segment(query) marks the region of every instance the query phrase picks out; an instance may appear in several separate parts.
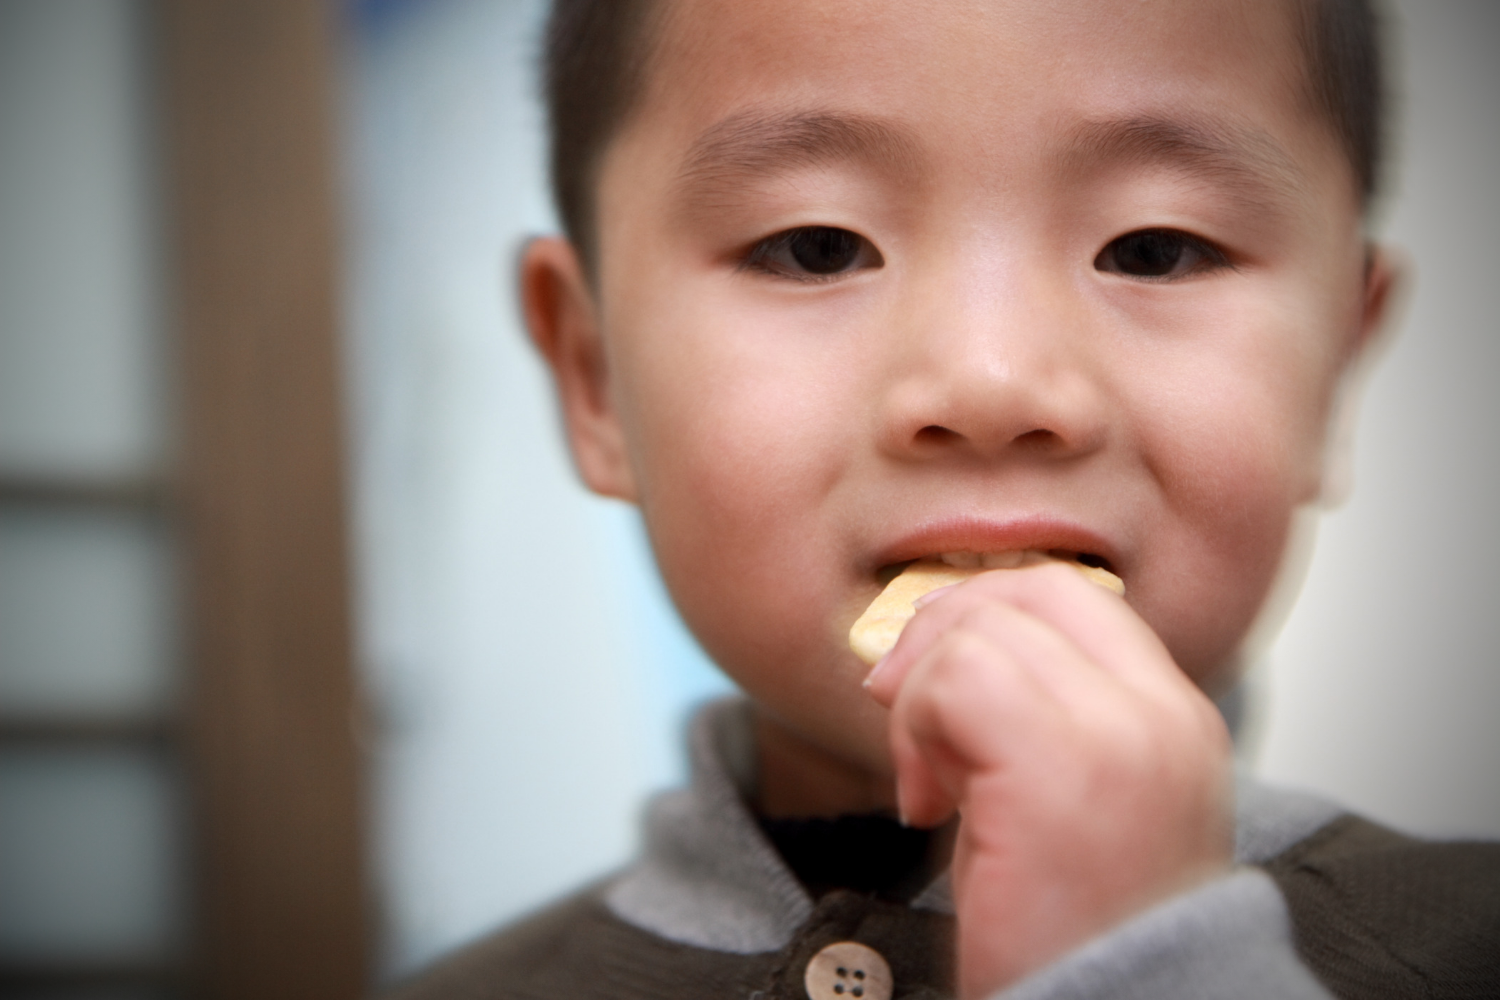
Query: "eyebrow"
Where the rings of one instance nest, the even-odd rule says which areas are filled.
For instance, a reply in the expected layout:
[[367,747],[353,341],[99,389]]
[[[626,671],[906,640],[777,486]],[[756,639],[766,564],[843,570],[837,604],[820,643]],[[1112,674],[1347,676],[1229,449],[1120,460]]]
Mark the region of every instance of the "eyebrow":
[[1177,167],[1220,183],[1250,200],[1263,201],[1269,196],[1278,202],[1306,193],[1306,180],[1291,157],[1265,131],[1213,121],[1150,116],[1087,122],[1074,130],[1064,148],[1063,161],[1081,168],[1117,163],[1158,164]]
[[692,191],[713,191],[748,176],[768,174],[783,170],[839,162],[862,162],[904,175],[918,171],[922,161],[920,145],[908,129],[880,118],[825,111],[786,113],[747,112],[724,119],[706,130],[690,147],[678,176],[679,186]]

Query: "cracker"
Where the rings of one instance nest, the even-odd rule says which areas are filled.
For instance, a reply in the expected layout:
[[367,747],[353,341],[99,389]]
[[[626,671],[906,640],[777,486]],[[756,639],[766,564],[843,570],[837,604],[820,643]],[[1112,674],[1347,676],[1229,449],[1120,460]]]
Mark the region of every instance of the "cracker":
[[[925,560],[913,563],[888,584],[849,630],[849,645],[853,652],[866,663],[873,666],[893,649],[901,633],[916,611],[913,602],[939,588],[959,583],[987,570],[980,568],[958,568],[939,562]],[[1074,562],[1067,563],[1092,582],[1120,595],[1124,593],[1123,581],[1109,570]]]

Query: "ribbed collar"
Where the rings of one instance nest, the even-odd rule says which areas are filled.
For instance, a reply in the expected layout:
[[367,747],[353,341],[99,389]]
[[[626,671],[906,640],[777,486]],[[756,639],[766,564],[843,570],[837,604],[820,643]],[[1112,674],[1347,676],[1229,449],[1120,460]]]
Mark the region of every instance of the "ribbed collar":
[[[642,855],[606,892],[605,901],[614,914],[637,927],[682,944],[744,955],[783,949],[813,912],[814,902],[763,834],[746,802],[755,782],[755,756],[749,702],[737,698],[711,703],[700,710],[690,730],[690,781],[687,787],[657,795],[647,808]],[[1337,806],[1315,797],[1271,788],[1241,774],[1236,785],[1236,860],[1241,865],[1262,863],[1293,845],[1341,814]],[[952,915],[951,885],[945,872],[911,902],[913,908]]]

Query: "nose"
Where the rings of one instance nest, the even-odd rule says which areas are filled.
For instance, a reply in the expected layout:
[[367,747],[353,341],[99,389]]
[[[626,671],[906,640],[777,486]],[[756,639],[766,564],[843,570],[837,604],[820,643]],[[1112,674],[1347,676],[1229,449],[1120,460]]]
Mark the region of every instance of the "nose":
[[907,461],[953,456],[993,459],[1009,456],[1043,461],[1079,458],[1103,447],[1108,427],[1106,394],[1100,379],[1099,344],[1090,332],[1086,310],[1066,283],[1043,274],[1013,273],[964,282],[944,281],[927,294],[913,297],[913,306],[897,333],[881,415],[880,445],[887,454]]

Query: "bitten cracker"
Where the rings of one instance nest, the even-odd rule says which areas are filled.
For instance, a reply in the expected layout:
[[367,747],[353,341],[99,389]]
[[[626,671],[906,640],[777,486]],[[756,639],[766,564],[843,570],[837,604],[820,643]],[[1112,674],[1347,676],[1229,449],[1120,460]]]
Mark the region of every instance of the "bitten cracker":
[[912,564],[890,582],[852,627],[849,634],[850,648],[867,664],[873,665],[886,655],[894,646],[906,624],[915,614],[914,601],[936,589],[961,582],[985,570],[978,568],[956,568],[937,562],[921,561]]
[[[852,626],[849,635],[850,649],[865,662],[873,666],[893,649],[906,624],[915,614],[914,602],[934,590],[964,581],[986,570],[981,567],[954,567],[941,562],[923,560],[913,563],[893,579]],[[1120,595],[1124,593],[1124,581],[1108,570],[1071,561],[1067,563],[1092,582]]]

